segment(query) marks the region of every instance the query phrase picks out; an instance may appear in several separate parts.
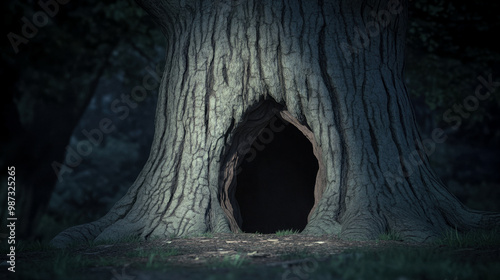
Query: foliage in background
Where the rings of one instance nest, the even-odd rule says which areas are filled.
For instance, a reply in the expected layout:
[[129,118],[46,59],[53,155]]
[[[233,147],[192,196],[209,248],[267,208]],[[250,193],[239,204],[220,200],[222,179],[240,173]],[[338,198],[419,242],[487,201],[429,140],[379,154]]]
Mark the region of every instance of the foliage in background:
[[[419,116],[424,116],[418,120],[427,119],[423,124],[424,130],[429,132],[436,127],[442,127],[449,130],[450,124],[443,121],[443,114],[455,104],[462,105],[467,96],[474,95],[476,87],[481,83],[476,79],[480,76],[486,77],[491,73],[494,81],[498,81],[500,77],[500,42],[495,39],[500,31],[500,16],[497,12],[500,8],[500,3],[485,1],[420,0],[410,2],[410,18],[407,37],[407,47],[406,82],[410,93],[414,98]],[[489,99],[481,102],[477,111],[472,112],[470,117],[466,118],[458,131],[449,131],[461,138],[466,137],[470,140],[480,140],[482,144],[488,144],[494,147],[500,143],[500,132],[496,129],[500,124],[500,116],[496,113],[500,107],[500,94],[492,94]],[[429,114],[433,114],[433,119],[429,118]]]
[[[449,190],[468,206],[479,210],[500,211],[500,190],[498,186],[500,175],[497,171],[500,164],[499,154],[500,150],[500,97],[500,87],[487,99],[479,102],[477,110],[469,111],[465,109],[464,100],[470,96],[474,96],[477,86],[482,85],[477,78],[481,76],[487,80],[490,74],[494,83],[500,81],[500,41],[494,39],[500,34],[500,2],[482,1],[420,0],[410,2],[409,14],[410,18],[407,36],[406,83],[414,105],[416,117],[423,138],[429,138],[434,129],[439,128],[444,130],[447,138],[444,143],[436,143],[434,151],[429,155],[430,162]],[[451,127],[456,123],[447,121],[443,115],[450,111],[452,116],[459,116],[462,122],[457,130]],[[461,106],[466,114],[464,118],[453,106]]]
[[[47,206],[57,178],[52,166],[53,162],[64,163],[64,154],[72,133],[78,123],[90,129],[97,127],[107,100],[113,100],[123,94],[130,94],[132,88],[142,83],[145,67],[160,68],[164,57],[164,38],[145,12],[132,0],[108,0],[102,1],[91,0],[87,1],[72,1],[60,6],[54,16],[50,17],[47,25],[40,27],[28,43],[19,45],[19,53],[15,53],[6,35],[0,46],[2,66],[0,73],[6,82],[6,93],[2,95],[2,130],[7,132],[7,137],[1,137],[2,154],[0,165],[13,164],[26,173],[18,176],[30,181],[21,182],[25,195],[18,202],[18,214],[24,217],[24,222],[20,224],[21,237],[35,237],[37,225]],[[146,126],[136,121],[142,117],[136,113],[134,117],[115,123],[124,137],[112,136],[125,140],[123,146],[133,143],[141,145],[140,150],[130,150],[130,156],[139,153],[146,155],[137,159],[141,165],[148,153],[150,141],[141,139],[139,134],[152,134],[152,117],[157,94],[153,95],[137,109],[150,124]],[[33,14],[42,11],[38,1],[6,1],[1,4],[5,13],[3,19],[3,34],[15,33],[22,36],[23,18],[33,22]],[[87,179],[81,179],[79,185],[82,191],[96,186]],[[138,173],[138,169],[123,168],[125,177],[133,177]],[[106,186],[108,192],[120,193],[114,185],[121,185],[118,180]],[[95,204],[78,210],[92,214]],[[71,138],[81,140],[80,128]],[[105,143],[95,148],[93,155],[97,155]],[[82,170],[71,173],[80,179]],[[96,174],[88,169],[87,174],[92,173],[90,179]],[[6,215],[2,208],[0,217]],[[114,169],[126,163],[120,162]],[[107,198],[115,201],[116,196]],[[36,196],[34,202],[28,199]],[[113,180],[110,175],[106,180]]]
[[[14,98],[20,109],[22,122],[29,122],[33,117],[33,106],[40,105],[34,101],[45,102],[54,102],[62,106],[67,105],[67,98],[82,99],[95,92],[86,93],[97,77],[97,68],[105,66],[104,75],[111,75],[119,71],[126,71],[129,75],[123,76],[128,80],[136,75],[138,71],[130,71],[137,67],[137,60],[130,60],[130,54],[132,49],[151,62],[157,62],[154,54],[149,52],[162,42],[163,38],[143,10],[132,0],[91,1],[82,2],[72,1],[59,7],[59,11],[46,26],[40,28],[34,37],[28,43],[19,45],[19,53],[15,54],[8,42],[2,43],[2,59],[10,68],[7,74],[10,76],[16,74]],[[25,17],[31,19],[34,13],[41,10],[36,1],[12,1],[5,5],[9,12],[3,22],[9,23],[5,28],[10,32],[21,34],[21,18]]]

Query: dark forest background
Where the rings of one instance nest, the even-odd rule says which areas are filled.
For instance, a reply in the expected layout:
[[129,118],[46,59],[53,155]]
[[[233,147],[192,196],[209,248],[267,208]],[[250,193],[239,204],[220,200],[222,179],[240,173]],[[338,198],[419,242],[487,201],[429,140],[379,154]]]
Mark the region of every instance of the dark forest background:
[[[148,16],[133,0],[77,1],[44,1],[58,4],[45,9],[36,1],[2,1],[2,33],[0,75],[2,79],[1,108],[1,184],[0,233],[6,232],[6,210],[7,166],[15,166],[17,183],[16,196],[16,214],[20,221],[19,234],[22,238],[48,240],[64,228],[98,219],[129,189],[148,157],[153,135],[158,79],[164,66],[166,40]],[[429,157],[433,166],[452,193],[468,206],[481,210],[500,211],[500,89],[476,104],[473,98],[476,88],[485,80],[500,81],[500,24],[499,3],[484,1],[423,0],[410,2],[410,17],[407,36],[406,81],[423,139],[430,138],[434,128],[442,128],[447,134],[446,142],[437,144]],[[7,34],[23,36],[23,31],[32,37],[19,44],[17,54]],[[22,31],[26,21],[44,26]],[[147,94],[137,97],[141,86]],[[49,20],[44,24],[41,10]],[[60,170],[58,177],[53,169]]]

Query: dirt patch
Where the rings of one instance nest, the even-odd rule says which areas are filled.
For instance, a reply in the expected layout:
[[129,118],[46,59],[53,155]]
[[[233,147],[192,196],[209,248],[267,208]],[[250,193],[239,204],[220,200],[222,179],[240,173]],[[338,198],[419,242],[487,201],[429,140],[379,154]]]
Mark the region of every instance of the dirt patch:
[[296,257],[316,255],[317,256],[327,256],[340,253],[348,249],[352,249],[364,247],[378,247],[401,242],[378,241],[356,242],[345,241],[335,238],[324,236],[309,236],[297,234],[285,236],[277,236],[273,234],[219,234],[210,238],[200,237],[181,239],[176,239],[153,242],[152,246],[165,246],[176,248],[181,254],[170,257],[169,261],[181,265],[194,266],[218,259],[233,255],[239,255],[246,258],[251,264],[259,264],[264,263],[267,265],[279,264],[286,260],[292,259]]

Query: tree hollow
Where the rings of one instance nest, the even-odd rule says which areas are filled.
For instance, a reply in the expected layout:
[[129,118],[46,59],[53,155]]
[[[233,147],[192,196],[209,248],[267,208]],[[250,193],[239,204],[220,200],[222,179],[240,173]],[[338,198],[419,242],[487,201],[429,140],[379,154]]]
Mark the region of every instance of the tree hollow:
[[290,114],[284,107],[272,100],[266,100],[260,102],[248,110],[245,118],[235,130],[233,141],[221,170],[222,185],[221,196],[221,204],[231,225],[231,229],[235,232],[241,231],[248,232],[273,233],[280,230],[289,230],[302,231],[307,224],[309,217],[320,198],[324,187],[324,168],[318,147],[311,130]]

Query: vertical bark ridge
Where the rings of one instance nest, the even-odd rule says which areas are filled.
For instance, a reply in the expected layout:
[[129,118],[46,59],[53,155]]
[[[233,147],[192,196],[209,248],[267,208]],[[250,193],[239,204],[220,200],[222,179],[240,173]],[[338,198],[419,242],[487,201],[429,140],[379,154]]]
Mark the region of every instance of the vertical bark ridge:
[[[319,7],[321,11],[322,23],[318,41],[318,61],[321,73],[322,80],[328,93],[333,110],[333,121],[335,128],[341,131],[345,131],[347,127],[344,127],[345,121],[341,116],[342,109],[340,106],[340,93],[335,87],[328,72],[328,60],[326,48],[326,36],[327,20],[325,14],[323,1],[319,1]],[[338,185],[339,187],[338,192],[337,213],[337,217],[333,217],[336,221],[342,214],[342,212],[345,208],[345,201],[346,185],[347,169],[349,165],[345,150],[346,146],[344,136],[341,132],[338,135],[339,146],[340,150],[338,151],[341,161],[340,166],[338,166],[340,175]]]

